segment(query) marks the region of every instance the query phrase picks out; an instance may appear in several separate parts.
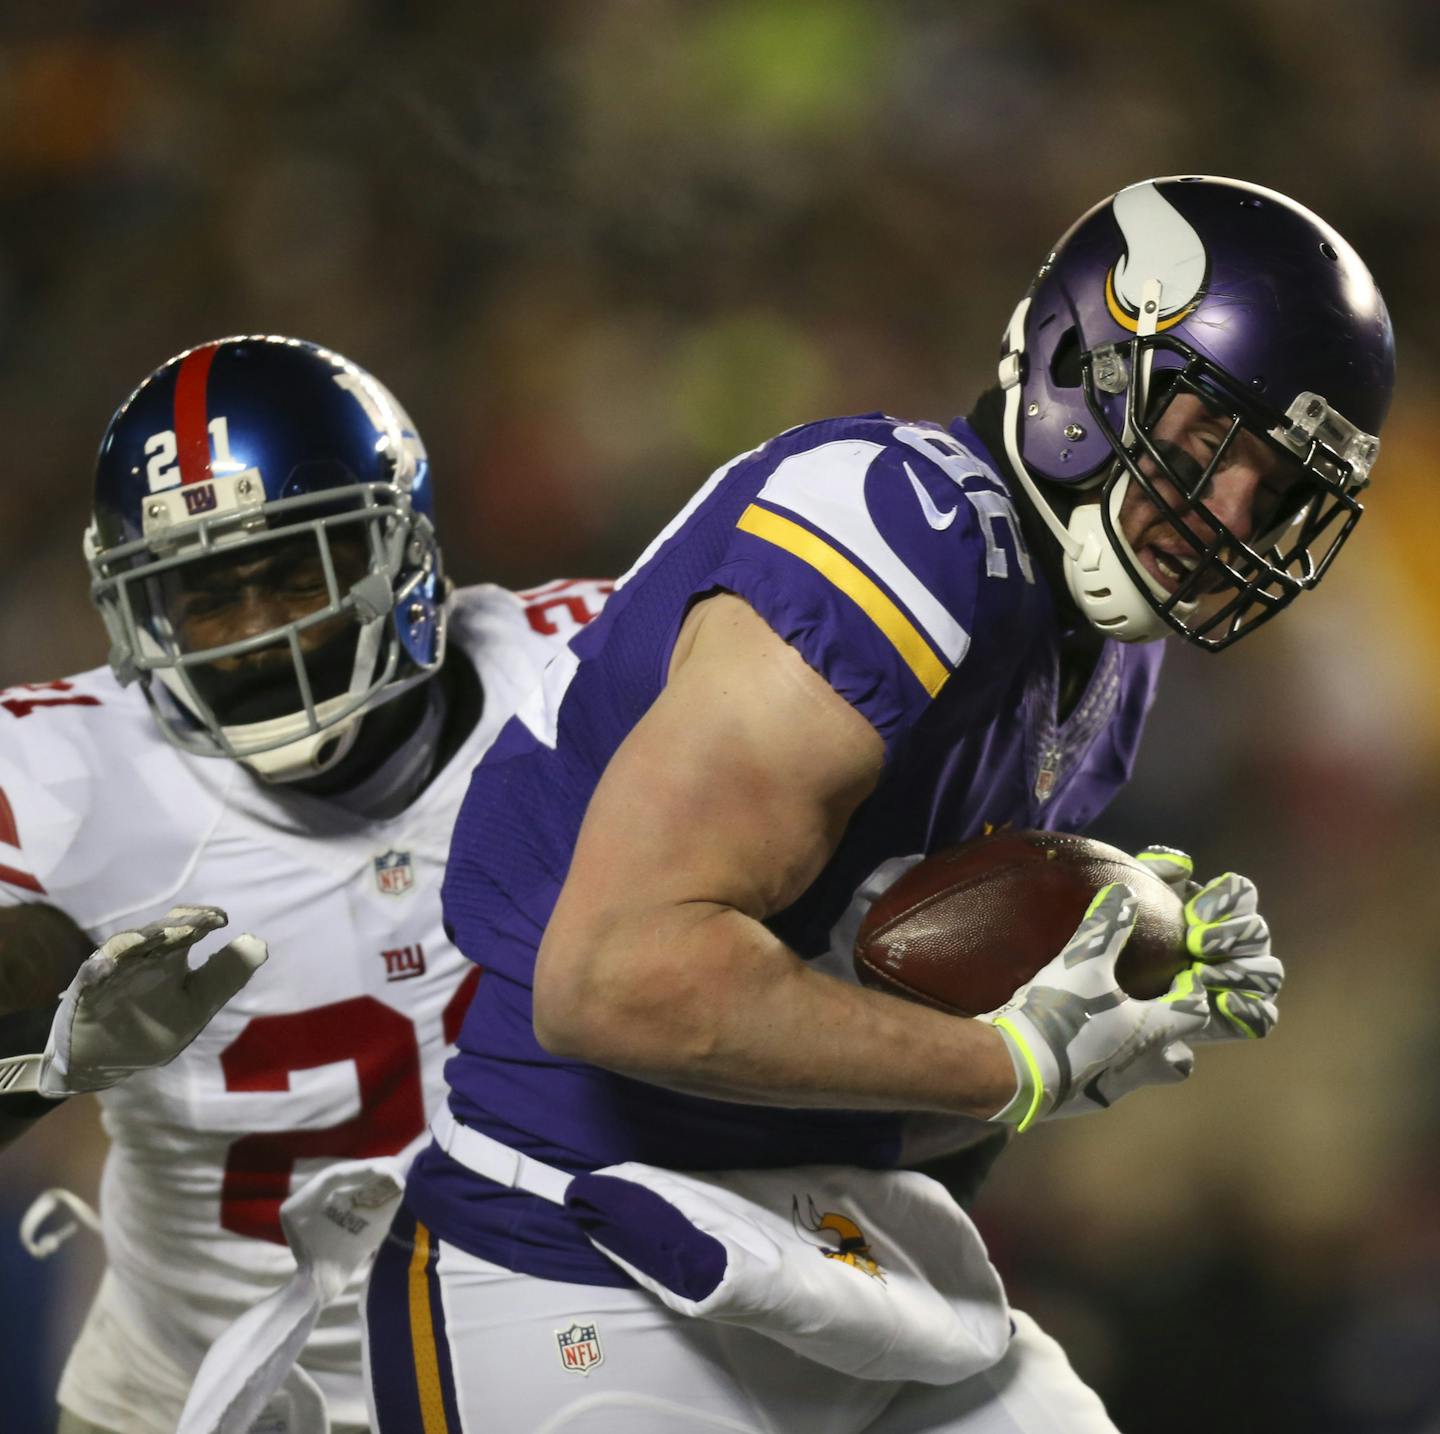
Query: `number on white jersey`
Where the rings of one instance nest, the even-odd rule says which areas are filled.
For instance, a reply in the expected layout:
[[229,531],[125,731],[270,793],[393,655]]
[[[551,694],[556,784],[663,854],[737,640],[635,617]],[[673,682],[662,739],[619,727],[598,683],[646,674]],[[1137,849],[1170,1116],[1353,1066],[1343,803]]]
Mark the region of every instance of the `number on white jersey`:
[[[354,1063],[361,1107],[354,1118],[326,1128],[259,1132],[238,1137],[228,1148],[221,1192],[220,1225],[235,1234],[285,1244],[278,1210],[290,1193],[294,1162],[306,1158],[357,1159],[396,1153],[423,1133],[425,1122],[420,1044],[412,1019],[367,994],[296,1013],[256,1016],[219,1056],[227,1090],[237,1092],[285,1092],[295,1072],[343,1062]],[[442,1020],[445,1045],[454,1044],[481,974],[478,966],[466,973],[444,1010]]]
[[572,633],[585,626],[599,614],[606,597],[614,591],[615,583],[608,580],[574,579],[554,582],[540,588],[517,593],[524,605],[527,621],[532,630],[543,636],[554,636]]
[[[556,636],[572,630],[577,631],[594,619],[618,584],[611,580],[562,580],[517,594],[525,605],[527,620],[532,629],[543,636]],[[552,748],[556,745],[560,705],[579,667],[579,658],[567,645],[555,653],[546,666],[539,682],[517,706],[515,715],[539,741]]]
[[0,706],[14,717],[21,718],[31,715],[37,709],[67,706],[101,706],[99,697],[82,693],[63,696],[16,696],[17,693],[73,693],[74,684],[64,679],[45,683],[25,684],[7,690],[0,700]]

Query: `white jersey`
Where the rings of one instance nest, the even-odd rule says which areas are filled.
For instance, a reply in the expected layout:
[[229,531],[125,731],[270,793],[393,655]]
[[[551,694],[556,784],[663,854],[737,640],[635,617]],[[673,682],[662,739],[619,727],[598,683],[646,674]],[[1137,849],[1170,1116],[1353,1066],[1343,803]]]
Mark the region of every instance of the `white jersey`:
[[[415,802],[393,818],[375,821],[281,786],[265,786],[235,761],[191,756],[166,742],[137,688],[122,689],[108,670],[0,693],[0,902],[49,902],[97,939],[155,920],[174,904],[218,904],[231,920],[198,954],[245,930],[268,940],[271,959],[171,1065],[137,1074],[100,1096],[110,1145],[100,1197],[104,1237],[117,1297],[179,1361],[197,1366],[207,1347],[239,1314],[284,1282],[295,1269],[277,1218],[281,1201],[327,1162],[399,1152],[419,1142],[446,1089],[442,1067],[481,972],[445,938],[439,895],[453,821],[476,762],[554,653],[599,609],[610,584],[575,581],[517,595],[486,585],[456,595],[449,636],[479,673],[485,703],[477,727]],[[334,1420],[364,1424],[356,1287],[325,1311],[300,1361],[324,1389]]]

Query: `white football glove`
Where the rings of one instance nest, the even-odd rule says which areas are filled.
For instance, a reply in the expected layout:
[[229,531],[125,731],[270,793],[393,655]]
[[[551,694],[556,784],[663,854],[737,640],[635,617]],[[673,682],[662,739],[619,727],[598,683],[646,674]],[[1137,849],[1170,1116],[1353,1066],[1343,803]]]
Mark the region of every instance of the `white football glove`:
[[1136,858],[1185,900],[1187,950],[1197,959],[1193,969],[1208,995],[1210,1020],[1196,1041],[1213,1042],[1264,1038],[1278,1021],[1277,997],[1284,981],[1284,965],[1272,954],[1268,925],[1259,913],[1256,886],[1244,877],[1229,872],[1202,886],[1193,880],[1193,863],[1185,853],[1154,845],[1139,853]]
[[1067,947],[1000,1008],[977,1018],[991,1023],[1006,1042],[1017,1077],[1017,1095],[991,1119],[1026,1130],[1038,1120],[1107,1108],[1122,1096],[1144,1085],[1182,1081],[1193,1068],[1193,1054],[1187,1042],[1203,1030],[1208,1020],[1207,998],[1192,966],[1179,974],[1166,994],[1154,1000],[1132,999],[1117,985],[1115,962],[1134,926],[1138,907],[1129,888],[1117,883],[1101,889]]
[[[229,920],[223,911],[213,907],[173,907],[160,922],[113,935],[83,963],[61,998],[42,1057],[14,1057],[10,1079],[0,1069],[0,1089],[16,1091],[31,1089],[51,1099],[108,1088],[136,1071],[167,1064],[178,1056],[268,957],[265,942],[250,934],[239,936],[192,971],[187,964],[189,948]],[[21,1072],[23,1062],[32,1062],[32,1070]]]

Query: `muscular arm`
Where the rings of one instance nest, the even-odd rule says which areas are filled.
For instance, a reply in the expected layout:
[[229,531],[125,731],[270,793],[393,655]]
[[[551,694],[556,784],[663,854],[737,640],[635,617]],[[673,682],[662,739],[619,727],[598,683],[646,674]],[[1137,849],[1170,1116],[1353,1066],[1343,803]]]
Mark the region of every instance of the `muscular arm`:
[[[56,908],[40,905],[0,907],[0,1056],[29,1054],[44,1048],[59,997],[93,949],[94,943],[70,918]],[[34,1094],[0,1095],[0,1147],[8,1145],[44,1114],[62,1102]]]
[[728,1100],[789,1106],[927,1110],[989,1116],[1014,1096],[1016,1075],[1002,1041],[992,1028],[846,983],[812,970],[760,923],[803,894],[838,845],[849,819],[880,777],[884,747],[877,732],[740,599],[722,594],[695,607],[682,630],[665,690],[615,753],[590,802],[568,876],[538,953],[535,979],[535,1028],[546,1049],[666,1086]]

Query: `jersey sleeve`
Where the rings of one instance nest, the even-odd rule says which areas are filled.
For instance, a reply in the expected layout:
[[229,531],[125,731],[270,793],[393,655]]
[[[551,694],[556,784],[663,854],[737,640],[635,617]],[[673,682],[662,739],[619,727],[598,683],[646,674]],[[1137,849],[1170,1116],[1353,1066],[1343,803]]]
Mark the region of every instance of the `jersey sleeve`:
[[0,692],[0,905],[41,902],[57,907],[88,930],[168,895],[178,886],[217,810],[215,798],[187,780],[183,760],[159,734],[139,697],[120,689],[104,674],[90,674],[62,683]]
[[72,861],[92,805],[93,783],[82,755],[54,725],[43,721],[22,727],[18,723],[34,715],[28,710],[0,725],[0,905],[55,901],[54,891],[68,884],[63,871]]
[[793,434],[781,440],[782,453],[737,516],[728,553],[715,575],[715,584],[741,596],[879,731],[889,749],[924,715],[967,661],[978,624],[1003,625],[1013,619],[1034,572],[1008,497],[998,482],[943,429],[852,419],[844,424],[816,425],[815,442],[798,448]]

